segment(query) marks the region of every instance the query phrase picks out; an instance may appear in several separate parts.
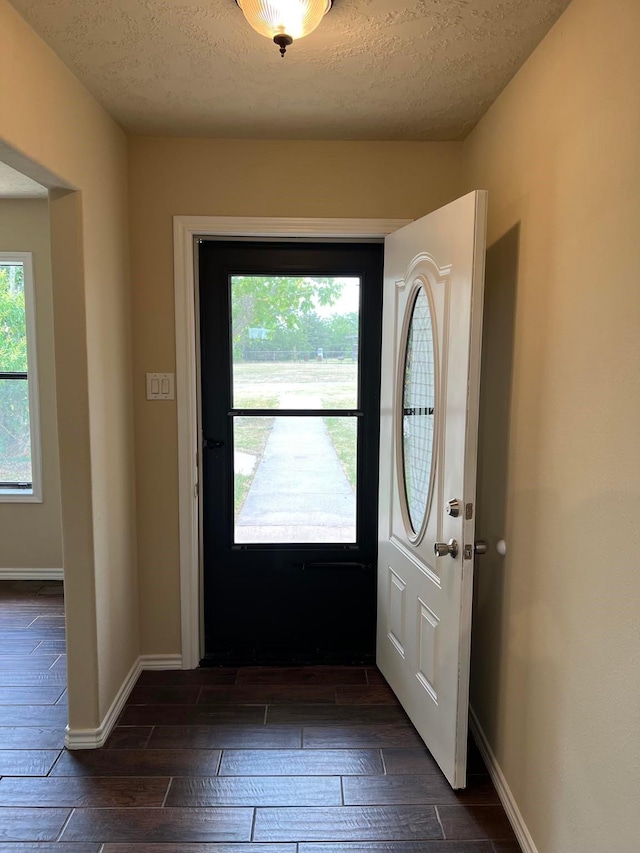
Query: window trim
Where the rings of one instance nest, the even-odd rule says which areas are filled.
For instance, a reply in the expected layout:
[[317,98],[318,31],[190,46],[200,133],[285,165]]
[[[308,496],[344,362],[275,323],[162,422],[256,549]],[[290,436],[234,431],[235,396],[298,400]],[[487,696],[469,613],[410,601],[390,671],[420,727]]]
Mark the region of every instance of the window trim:
[[43,503],[39,399],[39,390],[37,366],[37,341],[35,295],[33,268],[33,256],[31,252],[0,252],[0,264],[19,263],[23,265],[24,278],[25,312],[27,347],[27,367],[28,381],[32,479],[32,488],[28,490],[22,489],[0,488],[0,503]]

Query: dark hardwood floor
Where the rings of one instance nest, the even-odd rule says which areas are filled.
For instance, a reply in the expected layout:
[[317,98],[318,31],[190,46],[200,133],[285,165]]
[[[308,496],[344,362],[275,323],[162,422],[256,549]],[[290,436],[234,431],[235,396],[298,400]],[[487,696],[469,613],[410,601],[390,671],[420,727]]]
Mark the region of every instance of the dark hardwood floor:
[[63,747],[66,716],[63,598],[61,584],[0,581],[0,851],[56,851],[66,853],[392,853],[519,853],[518,845],[476,748],[470,744],[468,788],[457,793],[450,789],[378,670],[341,667],[215,669],[143,672],[104,749],[69,753]]

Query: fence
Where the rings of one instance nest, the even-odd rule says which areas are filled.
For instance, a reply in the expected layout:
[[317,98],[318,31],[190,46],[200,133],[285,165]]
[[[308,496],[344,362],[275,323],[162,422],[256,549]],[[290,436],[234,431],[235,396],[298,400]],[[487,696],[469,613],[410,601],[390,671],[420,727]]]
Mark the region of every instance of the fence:
[[305,351],[289,350],[273,350],[245,351],[235,357],[235,362],[251,362],[255,363],[266,362],[351,362],[357,362],[358,355],[357,349],[347,350],[326,350],[322,349]]

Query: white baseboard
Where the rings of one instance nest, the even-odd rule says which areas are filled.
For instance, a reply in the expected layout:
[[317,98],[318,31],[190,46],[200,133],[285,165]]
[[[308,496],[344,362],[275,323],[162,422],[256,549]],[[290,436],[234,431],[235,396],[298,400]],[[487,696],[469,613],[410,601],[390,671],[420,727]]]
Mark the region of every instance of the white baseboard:
[[28,580],[41,581],[63,581],[63,568],[0,568],[0,581]]
[[106,742],[141,672],[146,669],[163,670],[173,670],[182,668],[182,662],[181,655],[142,655],[135,661],[117,693],[100,726],[93,729],[71,729],[68,725],[65,737],[65,747],[70,750],[91,749],[101,748]]
[[142,669],[140,657],[134,663],[117,693],[100,726],[96,728],[82,729],[73,729],[67,726],[65,738],[65,745],[68,750],[85,749],[96,749],[104,745],[134,686]]
[[507,782],[472,707],[469,707],[469,714],[471,731],[491,777],[501,802],[522,849],[523,853],[538,853],[538,851]]
[[175,670],[182,669],[182,658],[181,654],[174,654],[172,655],[143,655],[140,657],[141,667],[142,670]]

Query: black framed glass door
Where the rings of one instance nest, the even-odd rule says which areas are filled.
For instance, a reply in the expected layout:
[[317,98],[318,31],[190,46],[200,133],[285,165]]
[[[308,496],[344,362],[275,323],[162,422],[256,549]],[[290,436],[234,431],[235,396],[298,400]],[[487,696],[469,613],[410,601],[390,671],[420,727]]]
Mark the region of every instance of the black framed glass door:
[[202,519],[204,572],[205,664],[352,663],[373,661],[375,638],[379,387],[383,246],[376,244],[220,241],[204,240],[199,243],[202,445]]

